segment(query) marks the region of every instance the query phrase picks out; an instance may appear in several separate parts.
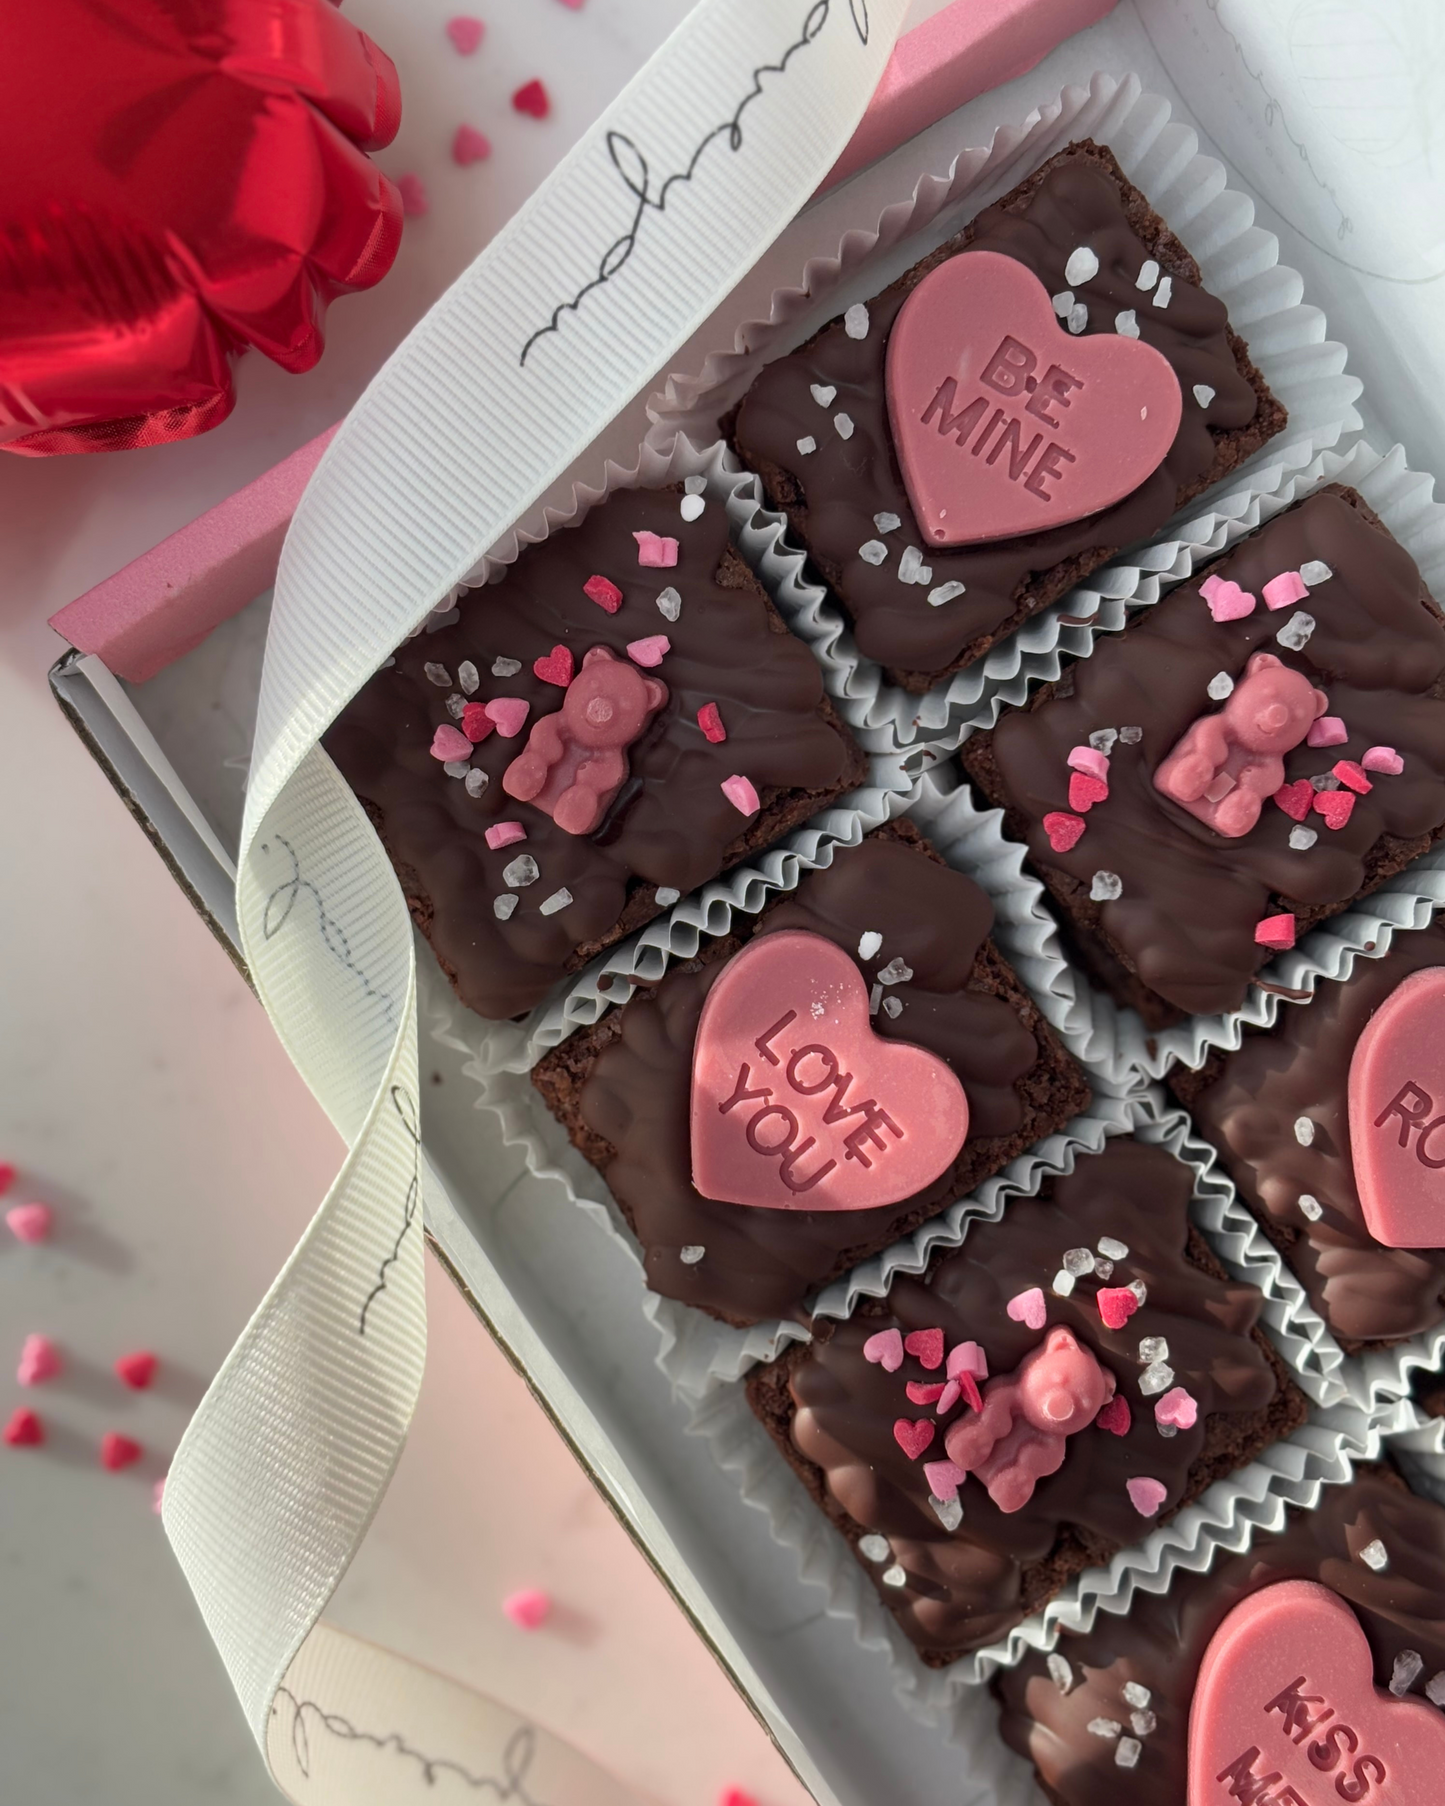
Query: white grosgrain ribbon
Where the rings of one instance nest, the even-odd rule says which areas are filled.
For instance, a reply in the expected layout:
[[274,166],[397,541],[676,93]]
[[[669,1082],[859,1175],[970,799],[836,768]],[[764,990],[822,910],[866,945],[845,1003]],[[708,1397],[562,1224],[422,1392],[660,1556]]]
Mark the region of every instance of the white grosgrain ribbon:
[[[420,1385],[425,1353],[422,1212],[431,1177],[419,1137],[415,960],[409,915],[391,867],[365,815],[317,742],[347,701],[720,303],[826,176],[862,116],[896,38],[908,0],[704,0],[392,356],[354,408],[310,481],[283,549],[266,653],[236,885],[241,938],[254,983],[283,1043],[351,1150],[332,1189],[203,1400],[174,1460],[164,1498],[164,1524],[277,1783],[296,1800],[358,1799],[354,1783],[327,1782],[305,1726],[347,1725],[349,1754],[365,1742],[367,1647],[314,1627],[367,1529],[400,1453]],[[505,1797],[547,1799],[545,1748],[526,1785]],[[597,1801],[623,1798],[599,1775]],[[385,1698],[408,1694],[392,1675]]]

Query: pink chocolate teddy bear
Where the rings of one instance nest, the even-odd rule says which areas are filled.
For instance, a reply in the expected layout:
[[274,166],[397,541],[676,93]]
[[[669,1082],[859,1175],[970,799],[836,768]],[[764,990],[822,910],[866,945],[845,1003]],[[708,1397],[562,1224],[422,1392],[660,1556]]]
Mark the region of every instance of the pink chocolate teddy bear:
[[1013,1513],[1029,1502],[1038,1479],[1056,1472],[1064,1462],[1066,1438],[1088,1426],[1115,1394],[1115,1377],[1065,1328],[1057,1325],[1040,1345],[1029,1351],[1013,1373],[997,1376],[986,1384],[982,1414],[968,1416],[951,1426],[944,1441],[948,1458],[960,1468],[977,1475],[1002,1513]]
[[1328,709],[1327,699],[1303,674],[1283,665],[1276,656],[1261,651],[1250,658],[1244,675],[1219,712],[1196,719],[1154,773],[1155,787],[1222,835],[1238,839],[1256,825],[1264,802],[1284,785],[1283,755],[1303,743],[1314,720]]
[[531,729],[526,748],[509,764],[501,780],[504,791],[518,800],[534,804],[568,834],[591,834],[629,774],[627,750],[668,698],[668,688],[600,645],[588,651],[576,676],[566,690],[561,709],[538,719]]

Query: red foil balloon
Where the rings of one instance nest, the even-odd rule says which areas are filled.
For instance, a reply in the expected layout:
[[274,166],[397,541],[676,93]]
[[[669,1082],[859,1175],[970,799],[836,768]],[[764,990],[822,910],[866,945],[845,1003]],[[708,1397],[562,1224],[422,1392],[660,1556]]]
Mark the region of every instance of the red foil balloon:
[[371,286],[388,271],[399,245],[403,214],[398,191],[362,154],[391,142],[400,121],[400,89],[392,62],[327,0],[38,0],[0,10],[0,448],[30,456],[144,446],[203,433],[225,418],[234,403],[231,361],[251,344],[291,372],[310,369],[322,355],[325,305],[339,294]]

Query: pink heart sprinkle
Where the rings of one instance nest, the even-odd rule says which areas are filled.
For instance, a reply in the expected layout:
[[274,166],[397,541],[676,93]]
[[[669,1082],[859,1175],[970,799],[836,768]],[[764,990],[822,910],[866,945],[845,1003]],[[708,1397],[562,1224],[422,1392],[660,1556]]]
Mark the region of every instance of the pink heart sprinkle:
[[907,1352],[917,1357],[926,1370],[933,1371],[942,1366],[944,1361],[945,1343],[943,1331],[938,1328],[928,1328],[911,1332],[904,1340],[904,1347]]
[[956,1406],[963,1394],[962,1386],[958,1380],[950,1380],[941,1388],[936,1404],[936,1416],[941,1417],[945,1416]]
[[1116,1393],[1113,1399],[1102,1408],[1094,1420],[1095,1426],[1119,1437],[1126,1435],[1131,1427],[1132,1415],[1128,1401],[1123,1393]]
[[1193,1428],[1198,1418],[1198,1403],[1184,1387],[1174,1387],[1156,1401],[1154,1412],[1157,1423],[1179,1429]]
[[986,1355],[980,1344],[975,1341],[967,1341],[956,1345],[948,1354],[945,1370],[950,1379],[960,1378],[965,1371],[980,1380],[988,1378],[988,1365]]
[[1292,913],[1282,913],[1262,920],[1256,926],[1254,937],[1256,944],[1275,950],[1288,950],[1295,945],[1296,920]]
[[1361,763],[1365,770],[1377,771],[1391,775],[1399,775],[1403,769],[1403,759],[1394,748],[1387,746],[1375,746],[1367,750],[1362,756]]
[[635,664],[649,668],[658,666],[672,649],[668,636],[659,634],[645,637],[627,644],[626,651]]
[[511,97],[511,104],[516,111],[540,120],[546,117],[550,110],[550,100],[542,81],[535,79],[518,88]]
[[1137,1512],[1146,1517],[1154,1517],[1167,1498],[1167,1488],[1157,1480],[1149,1477],[1136,1477],[1126,1481],[1126,1490]]
[[[561,0],[561,4],[575,11],[580,11],[586,0]],[[752,1806],[752,1802],[738,1802],[736,1806]],[[728,1806],[728,1802],[722,1801],[719,1806]]]
[[17,1175],[17,1170],[13,1163],[0,1161],[0,1195],[4,1195],[12,1186]]
[[41,1384],[59,1374],[62,1369],[62,1363],[57,1349],[50,1339],[40,1334],[29,1334],[23,1343],[17,1370],[17,1381],[22,1387]]
[[[759,1801],[743,1789],[735,1786],[728,1786],[718,1797],[717,1806],[759,1806]],[[574,10],[580,10],[584,0],[561,0],[561,3]]]
[[1112,1330],[1121,1330],[1139,1307],[1138,1295],[1129,1287],[1101,1287],[1096,1294],[1096,1303],[1105,1326]]
[[1062,853],[1070,850],[1081,839],[1087,825],[1079,816],[1059,811],[1052,811],[1044,815],[1042,823],[1052,850]]
[[447,21],[445,31],[460,55],[472,55],[481,44],[484,33],[483,20],[468,16],[456,16]]
[[936,1433],[936,1425],[930,1420],[912,1420],[901,1418],[894,1421],[893,1432],[896,1441],[911,1460],[918,1460],[932,1443]]
[[1040,1330],[1045,1326],[1047,1315],[1047,1304],[1041,1288],[1035,1287],[1019,1293],[1007,1302],[1006,1310],[1009,1318],[1034,1330]]
[[1236,582],[1212,574],[1200,586],[1200,592],[1205,600],[1216,623],[1247,617],[1256,608],[1256,598],[1252,593],[1244,591]]
[[1110,763],[1108,756],[1096,748],[1088,745],[1077,745],[1070,750],[1066,761],[1069,768],[1091,775],[1106,783],[1109,775]]
[[1267,608],[1273,612],[1286,607],[1308,596],[1309,591],[1298,570],[1291,570],[1278,574],[1263,586],[1262,594]]
[[441,762],[452,762],[469,760],[472,750],[472,743],[460,729],[447,722],[437,726],[430,748],[431,756]]
[[623,599],[623,592],[606,577],[599,574],[594,574],[588,578],[582,587],[585,595],[610,614],[615,614],[621,606]]
[[924,1463],[923,1471],[933,1496],[946,1502],[956,1498],[959,1487],[967,1477],[967,1472],[949,1459]]
[[498,850],[514,843],[526,840],[527,836],[525,828],[519,821],[503,821],[488,827],[485,831],[484,837],[490,850]]
[[508,1595],[502,1602],[502,1611],[515,1626],[528,1631],[537,1629],[545,1622],[552,1610],[552,1600],[545,1591],[538,1589],[522,1589]]
[[719,707],[714,701],[701,706],[697,713],[698,725],[704,736],[711,743],[721,743],[727,739],[726,729],[721,719]]
[[570,647],[555,644],[549,656],[537,658],[533,664],[534,675],[542,681],[564,689],[569,686],[575,673],[574,657]]
[[53,1219],[50,1207],[41,1203],[24,1203],[10,1208],[6,1213],[5,1220],[8,1227],[17,1239],[28,1244],[38,1244],[48,1239],[51,1231]]
[[745,816],[756,815],[761,806],[757,791],[749,779],[735,773],[722,781],[720,788],[729,801]]
[[503,738],[514,738],[521,732],[530,710],[530,704],[523,699],[503,696],[491,699],[485,706],[488,715]]
[[396,178],[396,186],[401,197],[404,216],[409,217],[424,217],[429,211],[429,198],[425,185],[420,176],[413,173],[405,173]]
[[104,1434],[100,1444],[100,1463],[107,1472],[118,1472],[139,1460],[144,1452],[140,1444],[116,1432],[111,1431]]
[[484,134],[472,127],[465,124],[457,128],[453,139],[451,153],[454,162],[463,167],[488,158],[493,150],[490,141]]
[[1342,783],[1357,793],[1364,794],[1372,790],[1373,785],[1361,764],[1351,760],[1340,760],[1332,768],[1333,775],[1339,778]]
[[638,562],[640,567],[655,568],[672,568],[678,564],[679,542],[676,538],[661,536],[649,530],[634,531],[633,536],[638,546]]
[[910,1402],[919,1405],[925,1405],[937,1402],[941,1398],[946,1386],[941,1382],[927,1382],[907,1381],[906,1390]]
[[43,1423],[34,1411],[24,1407],[16,1408],[6,1423],[3,1432],[3,1441],[10,1447],[38,1446],[43,1444],[45,1437]]
[[1310,726],[1306,737],[1308,745],[1315,748],[1344,743],[1348,738],[1348,732],[1342,718],[1325,715],[1317,718]]
[[470,743],[476,744],[486,739],[495,730],[495,724],[487,713],[485,704],[470,702],[464,705],[461,721],[461,730]]
[[983,1411],[983,1403],[978,1382],[972,1373],[965,1371],[959,1375],[956,1383],[960,1386],[972,1409],[979,1414]]
[[1087,773],[1075,770],[1070,777],[1068,798],[1070,809],[1079,813],[1085,813],[1096,803],[1107,800],[1109,793],[1108,783]]
[[119,1357],[114,1364],[114,1371],[123,1384],[134,1390],[144,1390],[149,1387],[158,1366],[158,1359],[155,1354],[147,1350],[138,1350]]
[[1307,779],[1301,779],[1283,786],[1274,794],[1273,800],[1289,817],[1297,822],[1302,822],[1309,811],[1314,794],[1312,787]]
[[868,1338],[863,1345],[863,1357],[871,1363],[880,1364],[888,1373],[896,1372],[902,1365],[904,1358],[904,1347],[901,1333],[896,1327],[876,1333]]
[[1322,817],[1330,829],[1335,830],[1343,828],[1350,818],[1357,800],[1353,790],[1318,791],[1313,798],[1313,810]]

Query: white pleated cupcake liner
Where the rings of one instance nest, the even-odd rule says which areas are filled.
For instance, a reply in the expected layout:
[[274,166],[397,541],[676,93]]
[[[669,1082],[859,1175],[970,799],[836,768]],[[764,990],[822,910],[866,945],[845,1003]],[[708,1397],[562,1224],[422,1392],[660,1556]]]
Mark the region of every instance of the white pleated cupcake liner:
[[[996,130],[988,146],[964,151],[941,174],[925,176],[868,228],[847,232],[831,256],[809,259],[799,285],[773,291],[765,316],[739,322],[733,348],[714,351],[695,375],[673,374],[649,403],[650,442],[665,446],[677,432],[697,443],[711,442],[764,363],[794,348],[855,299],[868,299],[1071,140],[1089,136],[1110,147],[1124,171],[1196,257],[1208,290],[1222,301],[1268,384],[1290,413],[1286,429],[1227,479],[1232,491],[1268,490],[1361,423],[1354,406],[1361,384],[1345,372],[1345,347],[1326,338],[1323,313],[1302,301],[1303,279],[1279,261],[1279,241],[1254,223],[1254,202],[1227,185],[1224,165],[1199,153],[1197,135],[1171,118],[1169,102],[1144,92],[1137,77],[1095,74],[1087,87],[1070,86],[1016,127]],[[791,626],[815,648],[841,712],[856,728],[887,730],[901,747],[926,742],[946,750],[986,719],[996,690],[1057,675],[1060,657],[1082,649],[1060,617],[1086,614],[1136,595],[1160,570],[1156,549],[1131,553],[1013,634],[987,656],[919,697],[889,683],[880,666],[860,655],[840,608],[824,588],[804,577],[804,554],[787,539],[785,517],[764,507],[758,487],[755,525],[796,562],[793,579],[777,599]]]
[[1376,1420],[1385,1439],[1385,1450],[1398,1466],[1413,1490],[1445,1506],[1445,1419],[1428,1416],[1409,1400],[1395,1401],[1393,1412],[1380,1411]]

